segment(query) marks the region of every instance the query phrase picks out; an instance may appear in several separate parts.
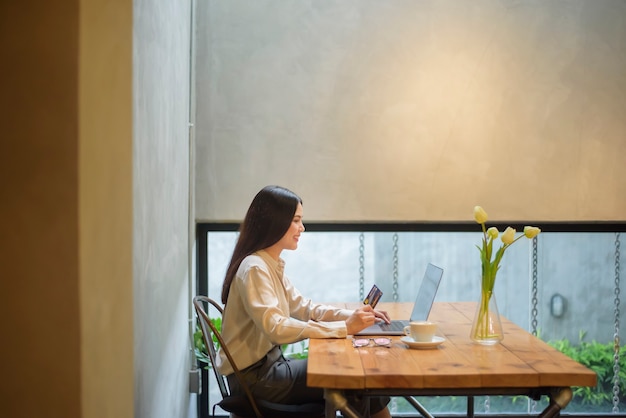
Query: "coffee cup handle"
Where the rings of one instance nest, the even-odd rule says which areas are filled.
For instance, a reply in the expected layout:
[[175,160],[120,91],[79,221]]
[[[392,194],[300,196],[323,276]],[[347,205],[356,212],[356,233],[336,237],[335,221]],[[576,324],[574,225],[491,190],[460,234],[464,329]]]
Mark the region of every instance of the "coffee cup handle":
[[410,326],[405,326],[403,330],[405,335],[408,335],[406,336],[410,335]]

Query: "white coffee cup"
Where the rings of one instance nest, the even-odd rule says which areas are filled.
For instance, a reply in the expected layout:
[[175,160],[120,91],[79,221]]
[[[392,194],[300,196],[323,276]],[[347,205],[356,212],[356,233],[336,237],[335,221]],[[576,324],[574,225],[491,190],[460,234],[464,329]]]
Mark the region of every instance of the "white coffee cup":
[[411,321],[408,326],[405,327],[404,330],[405,335],[410,336],[414,341],[421,342],[430,342],[432,341],[437,329],[437,324],[433,322],[427,321]]

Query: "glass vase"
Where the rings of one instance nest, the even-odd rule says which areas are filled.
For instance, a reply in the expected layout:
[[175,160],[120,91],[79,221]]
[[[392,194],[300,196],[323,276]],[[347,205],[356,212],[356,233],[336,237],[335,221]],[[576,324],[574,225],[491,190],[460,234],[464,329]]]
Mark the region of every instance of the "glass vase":
[[476,310],[470,334],[470,338],[475,342],[484,345],[493,345],[499,343],[504,337],[503,331],[495,295],[492,291],[481,290],[481,297]]

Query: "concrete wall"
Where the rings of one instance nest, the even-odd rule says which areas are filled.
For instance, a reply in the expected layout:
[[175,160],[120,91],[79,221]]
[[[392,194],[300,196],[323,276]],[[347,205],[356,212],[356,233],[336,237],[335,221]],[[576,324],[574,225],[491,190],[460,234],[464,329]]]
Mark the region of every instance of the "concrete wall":
[[195,416],[195,396],[189,396],[190,344],[189,332],[191,275],[188,270],[190,249],[189,242],[189,220],[194,214],[189,212],[190,186],[189,158],[190,78],[191,1],[135,0],[134,5],[133,86],[134,136],[133,159],[134,235],[133,256],[134,298],[135,418],[163,418]]
[[263,0],[201,1],[197,82],[198,105],[197,214],[203,220],[240,220],[252,196],[264,185],[276,183],[291,187],[305,199],[307,220],[470,220],[473,206],[480,203],[499,220],[623,220],[626,213],[626,170],[621,157],[626,151],[626,43],[626,2],[621,0],[523,1],[390,0],[300,1]]

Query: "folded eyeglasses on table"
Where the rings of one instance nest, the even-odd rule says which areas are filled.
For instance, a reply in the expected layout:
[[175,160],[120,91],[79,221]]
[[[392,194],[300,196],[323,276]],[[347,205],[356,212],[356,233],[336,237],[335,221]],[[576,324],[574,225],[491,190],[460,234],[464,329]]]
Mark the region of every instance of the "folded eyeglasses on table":
[[378,337],[376,338],[353,338],[352,341],[353,347],[360,348],[369,346],[373,342],[375,346],[379,346],[390,347],[392,339],[385,337]]

